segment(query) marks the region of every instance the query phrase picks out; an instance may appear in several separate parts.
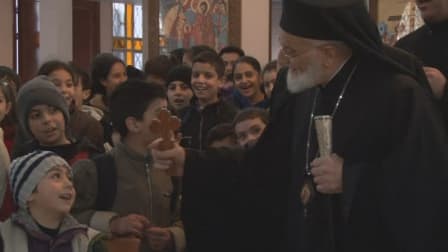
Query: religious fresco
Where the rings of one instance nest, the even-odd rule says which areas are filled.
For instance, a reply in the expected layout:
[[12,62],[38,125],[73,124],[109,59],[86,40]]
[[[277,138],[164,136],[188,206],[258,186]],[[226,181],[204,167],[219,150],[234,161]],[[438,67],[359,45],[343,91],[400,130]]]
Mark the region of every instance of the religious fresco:
[[187,48],[196,45],[207,45],[219,51],[220,49],[228,44],[229,19],[228,12],[228,0],[160,0],[160,46],[161,52],[167,52],[179,48]]

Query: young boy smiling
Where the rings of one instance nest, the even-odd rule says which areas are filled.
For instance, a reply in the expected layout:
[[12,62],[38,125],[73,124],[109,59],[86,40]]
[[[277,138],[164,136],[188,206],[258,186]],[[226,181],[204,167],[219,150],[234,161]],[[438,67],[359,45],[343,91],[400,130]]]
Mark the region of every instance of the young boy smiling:
[[197,99],[197,103],[191,106],[183,117],[183,119],[181,131],[183,135],[183,141],[180,143],[185,147],[201,149],[206,148],[206,137],[209,130],[216,125],[221,123],[232,122],[237,110],[234,106],[220,99],[218,92],[223,80],[225,66],[221,58],[216,53],[207,51],[201,53],[193,59],[192,75],[191,82],[193,91]]
[[1,251],[18,251],[22,252],[31,251],[35,252],[52,251],[63,251],[78,252],[87,251],[89,240],[87,227],[78,223],[69,213],[75,199],[75,191],[72,182],[71,168],[66,161],[52,152],[37,150],[14,160],[11,166],[10,179],[14,200],[19,208],[10,219],[0,225],[0,230],[4,245]]

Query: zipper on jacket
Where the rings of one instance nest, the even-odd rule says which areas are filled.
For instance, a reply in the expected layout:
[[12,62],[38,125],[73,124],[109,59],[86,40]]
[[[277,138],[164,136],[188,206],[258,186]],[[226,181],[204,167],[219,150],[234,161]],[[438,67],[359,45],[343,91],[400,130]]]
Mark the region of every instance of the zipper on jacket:
[[204,116],[203,115],[203,111],[204,110],[200,111],[200,118],[199,133],[199,150],[203,151],[202,150],[202,143],[203,133],[202,135],[203,127],[203,120]]
[[152,184],[151,173],[151,169],[149,161],[145,161],[145,168],[147,184],[150,197],[150,210],[149,208],[150,214],[150,219],[154,218],[153,217],[153,201]]

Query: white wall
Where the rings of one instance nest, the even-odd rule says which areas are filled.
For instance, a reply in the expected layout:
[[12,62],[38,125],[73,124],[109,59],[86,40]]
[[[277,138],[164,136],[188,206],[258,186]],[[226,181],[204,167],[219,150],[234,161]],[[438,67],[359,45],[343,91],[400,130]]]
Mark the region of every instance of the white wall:
[[108,1],[104,1],[100,2],[100,51],[103,52],[111,52],[112,50],[112,3]]
[[72,20],[72,0],[40,0],[40,47],[38,50],[38,58],[39,64],[51,59],[58,59],[64,61],[69,61],[73,59]]
[[0,65],[4,65],[9,67],[13,67],[13,17],[14,19],[13,10],[13,0],[0,0],[0,41]]
[[242,39],[241,47],[245,50],[246,54],[254,57],[258,59],[262,65],[266,64],[269,60],[269,42],[270,38],[269,31],[269,16],[270,0],[242,0],[242,18],[241,41]]
[[280,27],[280,22],[282,11],[282,5],[281,1],[275,1],[272,3],[271,18],[271,49],[271,60],[274,60],[278,58],[278,55],[281,48],[281,46],[279,42],[279,37],[281,28]]

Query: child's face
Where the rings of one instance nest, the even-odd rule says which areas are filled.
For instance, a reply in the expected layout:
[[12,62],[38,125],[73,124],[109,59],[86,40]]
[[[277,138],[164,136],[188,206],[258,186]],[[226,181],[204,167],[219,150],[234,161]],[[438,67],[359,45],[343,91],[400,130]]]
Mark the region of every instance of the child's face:
[[31,132],[34,137],[41,145],[48,146],[53,146],[65,144],[70,143],[66,137],[65,132],[65,122],[64,117],[62,112],[56,108],[52,106],[41,104],[43,105],[37,105],[32,108],[28,115],[28,125]]
[[74,102],[74,98],[75,90],[72,76],[67,71],[62,69],[58,69],[50,73],[48,76],[52,81],[56,87],[60,90],[66,101],[69,106]]
[[193,64],[192,73],[192,85],[193,91],[201,105],[205,105],[212,104],[218,101],[218,93],[219,87],[222,83],[222,81],[219,77],[214,67],[210,64],[206,63],[201,63],[197,62]]
[[232,73],[234,65],[239,58],[240,57],[239,54],[232,52],[228,52],[230,53],[223,53],[221,56],[222,59],[225,65],[225,74],[226,76]]
[[33,213],[33,210],[44,211],[49,214],[62,215],[70,214],[69,213],[74,202],[76,194],[72,181],[72,178],[67,166],[56,166],[51,168],[38,184],[35,191],[33,192],[28,200],[28,206]]
[[188,52],[184,54],[182,58],[182,64],[187,65],[185,66],[190,66],[191,68],[192,64],[192,57],[191,53]]
[[151,143],[156,138],[154,133],[150,131],[150,126],[153,121],[158,115],[162,108],[167,108],[168,103],[166,99],[161,98],[157,98],[149,105],[143,115],[142,120],[135,120],[135,129],[128,129],[132,132],[141,136],[140,138],[145,146]]
[[258,96],[261,92],[260,85],[260,76],[258,72],[249,64],[242,62],[236,65],[234,73],[234,79],[236,87],[242,95],[248,98],[254,98]]
[[264,91],[269,99],[271,96],[271,95],[276,79],[277,75],[277,71],[273,70],[274,71],[269,71],[264,73],[263,76],[263,87]]
[[106,79],[105,79],[101,81],[102,85],[106,88],[106,92],[108,96],[113,92],[114,89],[127,80],[127,78],[126,67],[120,62],[115,62],[117,63],[113,64]]
[[260,118],[255,118],[251,119],[248,119],[240,122],[235,125],[235,132],[237,139],[238,144],[243,147],[249,147],[249,148],[254,146],[265,129],[266,125]]
[[0,122],[2,121],[9,112],[11,107],[11,103],[7,101],[7,100],[3,92],[1,90],[0,92]]
[[167,94],[169,103],[172,106],[177,110],[180,110],[188,106],[189,106],[191,100],[193,96],[193,92],[192,90],[188,85],[181,81],[172,81],[172,82],[168,84]]

